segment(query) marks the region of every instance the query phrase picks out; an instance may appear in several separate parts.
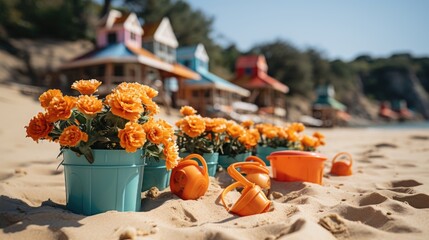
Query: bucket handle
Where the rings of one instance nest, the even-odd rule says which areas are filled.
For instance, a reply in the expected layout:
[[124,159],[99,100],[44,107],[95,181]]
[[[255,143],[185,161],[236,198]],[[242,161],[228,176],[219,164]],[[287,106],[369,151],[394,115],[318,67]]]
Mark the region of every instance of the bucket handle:
[[263,166],[266,166],[265,162],[260,158],[256,156],[250,156],[246,158],[245,161],[245,162],[249,162],[251,161],[256,162]]
[[[238,162],[240,163],[235,163],[230,165],[227,170],[228,174],[233,178],[239,182],[246,187],[253,187],[255,184],[246,179],[242,174],[238,172],[236,168],[239,167],[245,163],[241,162]],[[244,164],[248,164],[250,163],[246,163]]]
[[223,190],[221,194],[221,200],[225,209],[229,212],[231,208],[228,207],[225,201],[225,199],[224,199],[226,194],[231,191],[237,187],[241,185],[243,185],[243,183],[239,182],[234,182],[234,183],[230,185]]
[[208,176],[208,169],[207,164],[205,160],[201,155],[197,154],[191,154],[187,156],[183,159],[186,160],[190,160],[194,158],[198,159],[202,164],[203,166],[203,174],[206,176]]
[[352,158],[351,154],[350,154],[347,152],[341,152],[339,153],[338,153],[334,156],[332,164],[334,164],[337,160],[338,159],[343,156],[346,156],[344,157],[348,160],[350,168],[352,165]]
[[260,164],[256,162],[239,162],[241,163],[236,163],[235,167],[238,168],[239,168],[243,171],[251,169],[253,170],[257,170],[257,171],[265,174],[269,174],[269,170],[264,166],[260,166]]

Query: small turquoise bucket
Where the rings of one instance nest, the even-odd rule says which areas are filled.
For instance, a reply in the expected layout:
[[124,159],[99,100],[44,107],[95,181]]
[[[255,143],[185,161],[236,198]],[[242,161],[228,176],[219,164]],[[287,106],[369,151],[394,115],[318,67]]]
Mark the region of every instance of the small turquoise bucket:
[[[206,162],[207,163],[209,176],[215,176],[217,169],[219,153],[217,152],[215,153],[204,153],[202,156]],[[190,154],[192,153],[185,152],[183,153],[179,153],[180,158],[184,158]],[[200,166],[202,166],[201,163]]]
[[166,169],[165,161],[164,160],[160,160],[158,161],[153,158],[146,158],[146,163],[145,167],[144,172],[143,182],[141,191],[145,191],[150,189],[152,187],[156,187],[160,190],[162,190],[168,187],[169,185],[170,180],[171,172]]
[[139,211],[141,203],[141,187],[143,179],[144,163],[142,156],[142,150],[138,150],[134,153],[128,153],[124,150],[100,150],[96,149],[92,150],[94,157],[94,163],[91,165],[83,155],[79,156],[74,152],[68,149],[63,152],[64,158],[63,164],[65,180],[67,209],[77,214],[92,215],[112,210],[123,211]]
[[256,156],[257,156],[263,160],[265,162],[266,166],[270,166],[271,165],[269,159],[268,161],[267,156],[271,154],[272,152],[279,151],[288,150],[288,148],[286,147],[279,147],[275,148],[263,146],[258,146],[257,148],[257,152]]
[[244,162],[247,157],[251,156],[251,152],[245,152],[247,153],[238,154],[234,156],[226,155],[219,155],[218,164],[222,166],[225,170],[226,169],[232,164],[238,162]]

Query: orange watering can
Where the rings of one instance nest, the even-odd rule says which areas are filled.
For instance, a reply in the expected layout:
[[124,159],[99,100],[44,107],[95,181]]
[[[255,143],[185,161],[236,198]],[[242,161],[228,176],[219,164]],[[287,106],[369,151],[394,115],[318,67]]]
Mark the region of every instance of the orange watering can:
[[[170,182],[170,188],[172,193],[185,200],[193,200],[197,199],[205,194],[208,188],[209,184],[209,178],[207,165],[203,157],[197,154],[190,154],[181,161],[179,163],[172,171]],[[198,159],[202,163],[203,169],[199,166],[197,161],[191,160],[194,158]]]
[[[240,216],[245,216],[267,212],[270,207],[270,202],[260,187],[254,183],[252,183],[239,173],[239,172],[235,169],[244,163],[236,163],[231,165],[228,169],[228,173],[237,181],[224,189],[221,195],[221,200],[226,210],[230,212],[234,213]],[[225,197],[227,193],[240,186],[243,186],[244,188],[241,193],[240,197],[232,207],[228,207],[225,201]],[[254,164],[250,165],[256,167],[261,167]]]
[[334,156],[330,173],[334,175],[341,176],[347,176],[352,175],[352,157],[349,153],[345,152],[340,152]]
[[[269,192],[271,185],[270,177],[269,174],[269,170],[267,169],[264,161],[258,157],[254,156],[250,156],[246,158],[245,162],[242,162],[235,165],[235,168],[240,168],[240,173],[245,174],[245,178],[251,182],[256,184],[262,188],[265,191]],[[229,168],[227,172],[231,175]],[[253,161],[255,162],[250,162]]]

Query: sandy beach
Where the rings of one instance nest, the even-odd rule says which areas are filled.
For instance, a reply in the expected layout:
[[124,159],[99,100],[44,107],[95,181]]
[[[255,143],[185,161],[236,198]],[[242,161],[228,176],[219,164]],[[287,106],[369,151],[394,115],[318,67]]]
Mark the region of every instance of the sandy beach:
[[[111,211],[93,216],[76,215],[66,210],[63,166],[58,166],[62,159],[56,159],[60,149],[57,144],[42,142],[37,144],[25,136],[25,126],[31,118],[41,110],[39,103],[30,97],[22,95],[16,87],[0,86],[0,105],[2,110],[0,136],[1,141],[0,178],[0,239],[177,239],[387,239],[427,239],[429,233],[429,129],[401,129],[353,128],[319,129],[326,137],[327,145],[318,150],[327,156],[322,185],[302,182],[282,182],[272,181],[272,210],[263,214],[241,217],[228,213],[221,204],[219,197],[222,190],[232,181],[223,171],[211,180],[208,192],[201,199],[184,201],[172,194],[167,188],[154,198],[142,194],[142,209],[139,213]],[[339,177],[329,174],[333,156],[340,151],[346,151],[353,155],[353,176]],[[240,193],[234,192],[227,196],[231,202],[238,197]],[[169,116],[168,121],[173,123],[178,116]]]

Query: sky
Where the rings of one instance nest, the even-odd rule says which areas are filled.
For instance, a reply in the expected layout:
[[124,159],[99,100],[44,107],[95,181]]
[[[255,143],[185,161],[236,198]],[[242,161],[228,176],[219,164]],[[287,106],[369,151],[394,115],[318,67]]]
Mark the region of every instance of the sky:
[[186,0],[191,6],[204,12],[207,16],[214,17],[213,34],[214,40],[222,45],[235,43],[240,50],[246,51],[256,44],[270,42],[280,39],[287,41],[296,47],[303,50],[311,47],[320,50],[326,58],[334,59],[351,60],[362,54],[368,54],[374,57],[387,57],[394,53],[407,52],[420,57],[429,55],[429,0],[423,0]]

